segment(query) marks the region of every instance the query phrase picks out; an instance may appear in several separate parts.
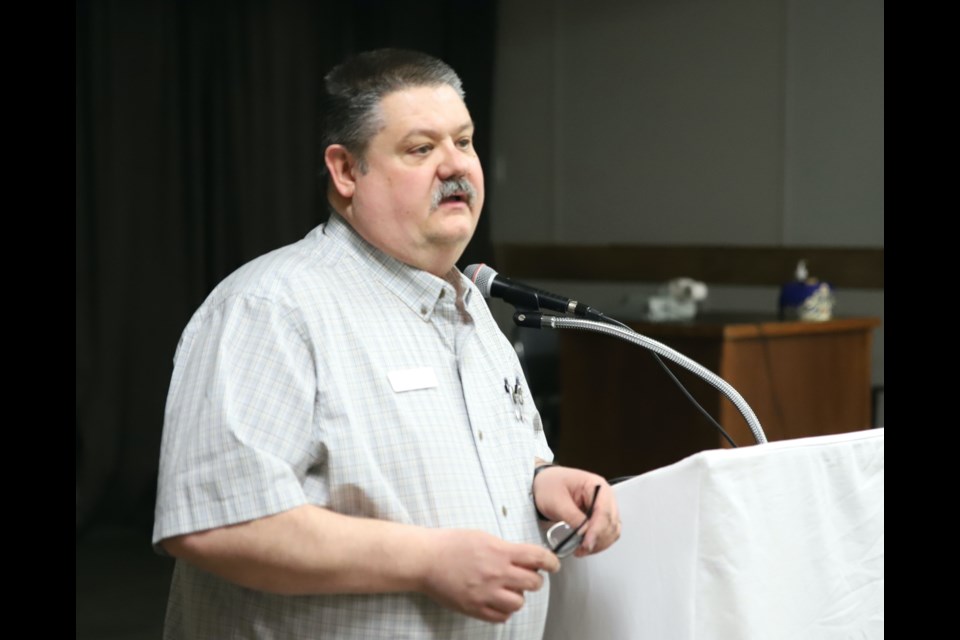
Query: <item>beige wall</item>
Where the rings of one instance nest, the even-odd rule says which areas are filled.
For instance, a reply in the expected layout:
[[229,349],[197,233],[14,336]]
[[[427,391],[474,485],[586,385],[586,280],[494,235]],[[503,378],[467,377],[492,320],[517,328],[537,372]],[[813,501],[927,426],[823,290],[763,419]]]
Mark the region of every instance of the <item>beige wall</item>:
[[[487,174],[494,187],[488,207],[494,243],[621,244],[762,246],[884,247],[883,131],[883,2],[874,0],[533,0],[501,3],[495,93],[493,163]],[[587,301],[609,311],[655,290],[658,283],[583,286],[570,282],[540,282],[563,290],[578,289]],[[712,287],[708,309],[775,310],[776,289],[767,287]],[[837,291],[839,313],[883,316],[883,290]],[[876,334],[874,380],[883,382],[883,329]]]

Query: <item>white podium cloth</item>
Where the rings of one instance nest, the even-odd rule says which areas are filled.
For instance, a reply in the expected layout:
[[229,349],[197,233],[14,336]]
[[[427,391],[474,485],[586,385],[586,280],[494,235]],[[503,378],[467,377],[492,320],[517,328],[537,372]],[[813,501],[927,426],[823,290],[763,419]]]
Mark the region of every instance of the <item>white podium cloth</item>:
[[607,551],[584,559],[568,558],[553,579],[545,640],[693,640],[719,639],[798,640],[884,638],[884,429],[875,429],[844,434],[791,440],[735,449],[703,451],[669,466],[642,475],[615,486],[623,523],[622,538]]

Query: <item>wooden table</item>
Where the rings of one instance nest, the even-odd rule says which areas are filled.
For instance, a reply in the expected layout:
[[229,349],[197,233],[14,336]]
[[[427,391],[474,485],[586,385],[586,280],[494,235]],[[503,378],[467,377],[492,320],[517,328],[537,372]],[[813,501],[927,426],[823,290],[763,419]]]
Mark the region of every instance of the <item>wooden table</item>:
[[[871,347],[873,330],[881,323],[878,318],[838,318],[823,322],[779,321],[772,316],[730,314],[702,316],[693,321],[660,323],[630,322],[632,329],[670,347],[714,372],[737,390],[755,412],[769,441],[852,431],[871,427]],[[567,329],[560,334],[561,390],[560,428],[555,449],[558,462],[595,471],[609,478],[642,473],[675,462],[700,450],[727,446],[719,433],[681,393],[647,350],[608,336]],[[756,443],[741,413],[724,395],[689,371],[663,359],[693,396],[727,431],[739,447]]]

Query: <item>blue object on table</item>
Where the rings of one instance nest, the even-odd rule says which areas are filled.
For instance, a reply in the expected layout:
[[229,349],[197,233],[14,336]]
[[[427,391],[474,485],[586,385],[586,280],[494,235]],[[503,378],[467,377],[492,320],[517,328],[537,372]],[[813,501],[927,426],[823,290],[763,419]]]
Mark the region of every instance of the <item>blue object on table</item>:
[[779,301],[779,315],[782,320],[805,320],[818,321],[829,320],[832,316],[832,310],[834,302],[833,288],[830,284],[808,276],[805,261],[801,260],[797,265],[796,274],[796,279],[783,285],[781,289]]

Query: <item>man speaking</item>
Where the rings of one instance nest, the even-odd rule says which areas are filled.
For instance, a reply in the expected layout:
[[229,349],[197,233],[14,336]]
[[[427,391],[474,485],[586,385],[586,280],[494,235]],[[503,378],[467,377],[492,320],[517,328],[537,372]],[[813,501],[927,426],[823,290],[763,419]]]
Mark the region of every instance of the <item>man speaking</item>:
[[614,493],[602,477],[555,465],[515,353],[495,324],[479,291],[454,267],[475,230],[484,200],[483,174],[473,146],[474,129],[459,77],[445,63],[415,51],[379,50],[357,55],[326,75],[321,120],[330,219],[300,241],[251,261],[221,282],[192,317],[178,344],[166,408],[153,541],[176,559],[165,628],[167,638],[541,638],[547,609],[547,574],[559,569],[559,558],[542,542],[544,521],[586,522],[578,556],[603,551],[619,538],[620,524]]

